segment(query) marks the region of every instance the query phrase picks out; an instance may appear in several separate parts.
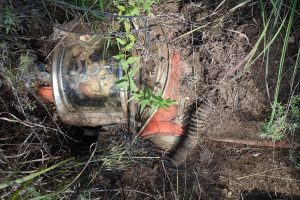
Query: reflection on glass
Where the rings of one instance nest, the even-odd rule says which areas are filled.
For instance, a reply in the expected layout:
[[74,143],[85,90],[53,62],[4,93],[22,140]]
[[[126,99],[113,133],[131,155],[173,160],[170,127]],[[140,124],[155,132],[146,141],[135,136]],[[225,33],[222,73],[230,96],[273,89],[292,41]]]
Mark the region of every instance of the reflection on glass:
[[112,57],[117,54],[117,50],[116,46],[109,43],[105,39],[99,40],[98,38],[97,42],[91,42],[83,44],[78,44],[67,47],[63,57],[62,66],[62,76],[63,92],[69,104],[78,111],[93,111],[98,110],[101,112],[121,112],[120,92],[115,87],[115,82],[119,79],[122,74],[122,72],[118,62]]

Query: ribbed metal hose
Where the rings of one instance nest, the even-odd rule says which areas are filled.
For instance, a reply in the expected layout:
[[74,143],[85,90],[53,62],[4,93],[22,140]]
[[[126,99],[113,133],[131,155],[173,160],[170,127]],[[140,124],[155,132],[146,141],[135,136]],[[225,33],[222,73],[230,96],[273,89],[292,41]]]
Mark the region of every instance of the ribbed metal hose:
[[181,139],[178,144],[176,148],[175,147],[170,155],[170,157],[175,164],[179,164],[183,162],[196,146],[198,143],[200,139],[201,135],[204,131],[207,117],[209,113],[210,108],[209,106],[204,104],[199,108],[198,109],[192,118],[187,127],[186,133]]

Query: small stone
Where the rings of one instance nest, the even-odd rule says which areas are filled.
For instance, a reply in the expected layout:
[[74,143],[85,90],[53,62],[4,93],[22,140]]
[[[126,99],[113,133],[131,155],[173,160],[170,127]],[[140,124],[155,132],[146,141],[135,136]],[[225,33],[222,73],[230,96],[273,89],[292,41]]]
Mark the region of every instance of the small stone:
[[292,43],[290,44],[295,43],[295,38],[296,37],[293,36],[289,37],[288,42],[288,43]]
[[53,113],[53,116],[52,117],[54,121],[58,121],[59,119],[58,114],[57,113]]
[[227,198],[231,198],[232,196],[232,192],[230,191],[228,191],[227,196]]
[[252,155],[255,157],[258,157],[260,154],[261,153],[257,153]]
[[81,35],[80,38],[81,41],[86,41],[90,39],[90,36],[88,35]]
[[227,189],[223,189],[222,192],[226,197],[227,198],[231,198],[232,196],[232,192],[231,191]]

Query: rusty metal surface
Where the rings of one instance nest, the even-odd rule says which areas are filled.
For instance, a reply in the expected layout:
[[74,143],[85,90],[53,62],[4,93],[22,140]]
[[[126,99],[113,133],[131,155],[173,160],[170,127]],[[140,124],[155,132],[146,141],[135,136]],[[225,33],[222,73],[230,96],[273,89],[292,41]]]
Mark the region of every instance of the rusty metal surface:
[[[165,37],[166,34],[163,29],[159,26],[151,27],[151,30],[148,34],[152,41],[146,41],[145,38],[145,43],[147,42],[147,47],[149,50],[151,55],[145,60],[140,64],[145,67],[141,67],[141,75],[140,80],[142,87],[148,87],[155,91],[155,92],[162,91],[163,95],[165,93],[171,66],[170,60],[171,58],[169,49],[167,43],[160,42],[158,38]],[[137,115],[137,120],[141,126],[137,128],[139,133],[140,134],[156,112],[156,109],[153,113],[149,113],[149,109],[145,109],[142,113]]]

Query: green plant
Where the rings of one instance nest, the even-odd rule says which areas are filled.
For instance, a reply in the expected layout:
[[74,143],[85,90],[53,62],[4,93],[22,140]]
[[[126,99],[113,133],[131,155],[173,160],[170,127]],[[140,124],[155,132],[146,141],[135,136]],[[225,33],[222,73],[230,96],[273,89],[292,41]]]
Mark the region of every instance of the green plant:
[[[64,1],[59,1],[60,4],[68,8],[70,8],[83,11],[89,16],[93,16],[94,17],[98,20],[102,20],[105,19],[105,15],[103,13],[110,8],[111,4],[110,1],[104,0],[67,0],[66,2]],[[92,24],[93,24],[93,21],[91,20],[87,20]]]
[[154,94],[153,91],[148,88],[144,88],[146,89],[136,91],[129,100],[136,100],[140,106],[140,113],[141,111],[142,113],[146,106],[150,107],[150,113],[153,113],[156,109],[161,108],[165,109],[169,107],[177,101],[173,100],[169,99],[171,98],[165,99],[162,96],[162,92],[157,93],[159,94]]
[[73,4],[77,6],[90,8],[92,9],[96,9],[102,11],[104,11],[106,8],[108,4],[107,0],[69,0],[68,2]]
[[[265,80],[267,92],[271,103],[272,112],[267,122],[262,125],[261,134],[262,137],[271,139],[275,141],[283,139],[288,133],[293,133],[298,124],[299,115],[297,105],[299,96],[295,96],[293,92],[295,89],[294,83],[297,72],[298,73],[300,53],[300,47],[298,50],[295,63],[293,67],[293,72],[290,84],[290,97],[287,104],[283,105],[279,100],[279,95],[283,76],[284,68],[289,66],[286,65],[287,51],[289,43],[290,34],[294,21],[297,4],[297,0],[289,1],[288,9],[284,9],[283,2],[278,0],[267,2],[261,0],[260,3],[264,29],[259,38],[254,48],[252,49],[252,53],[246,67],[250,66],[252,64],[261,56],[263,56],[265,65]],[[270,63],[271,49],[275,41],[282,43],[280,59],[278,66],[277,78],[274,97],[270,96],[268,80],[269,74],[274,72],[270,70]],[[263,40],[263,51],[254,59],[252,59],[259,46]],[[266,7],[270,3],[272,9],[268,14]],[[283,40],[277,37],[280,35],[284,35]]]
[[126,3],[123,2],[119,0],[114,1],[114,2],[118,9],[118,15],[134,16],[142,14],[140,13],[142,12],[146,12],[151,13],[151,9],[153,4],[155,4],[159,2],[159,0],[130,0]]
[[29,181],[43,174],[44,174],[49,171],[53,170],[58,167],[72,160],[74,160],[74,158],[70,158],[54,165],[31,174],[27,176],[23,177],[22,178],[11,181],[4,182],[0,184],[0,189],[1,189],[17,184],[21,184],[25,182]]
[[12,12],[13,11],[8,8],[6,8],[1,11],[0,20],[0,28],[5,29],[6,33],[7,34],[11,32],[16,31],[16,30],[18,23],[18,19],[16,14]]
[[270,123],[270,119],[262,125],[261,130],[261,137],[269,139],[271,139],[274,141],[282,140],[287,134],[294,134],[297,127],[298,128],[299,127],[300,119],[300,108],[299,110],[300,102],[300,96],[292,96],[292,98],[289,104],[284,106],[280,103],[276,103],[276,108],[271,108],[275,110],[274,120]]
[[292,149],[293,150],[289,150],[289,160],[293,163],[296,170],[300,170],[300,166],[299,155],[297,157],[296,152],[296,151]]
[[[123,90],[131,92],[131,97],[128,101],[136,100],[140,107],[140,113],[147,107],[151,108],[150,109],[150,113],[154,112],[157,108],[162,108],[164,109],[171,106],[176,101],[169,99],[163,99],[161,92],[157,93],[146,87],[139,89],[136,85],[134,79],[135,74],[139,71],[138,61],[141,59],[139,57],[131,55],[130,50],[132,50],[136,41],[136,37],[131,33],[132,25],[130,18],[118,18],[119,21],[122,25],[126,33],[124,37],[116,37],[116,40],[120,48],[120,54],[113,56],[120,62],[124,75],[121,79],[116,82],[116,87]],[[144,0],[140,1],[134,0],[129,0],[127,4],[123,4],[119,1],[115,1],[116,6],[118,9],[118,16],[134,16],[139,15],[143,12],[151,13],[151,8],[153,4],[159,2],[155,0]]]

